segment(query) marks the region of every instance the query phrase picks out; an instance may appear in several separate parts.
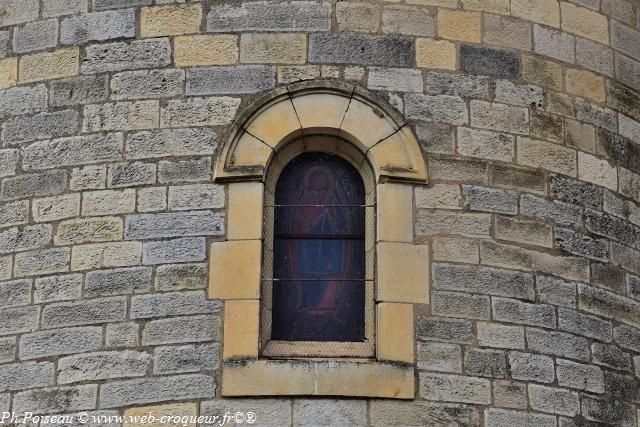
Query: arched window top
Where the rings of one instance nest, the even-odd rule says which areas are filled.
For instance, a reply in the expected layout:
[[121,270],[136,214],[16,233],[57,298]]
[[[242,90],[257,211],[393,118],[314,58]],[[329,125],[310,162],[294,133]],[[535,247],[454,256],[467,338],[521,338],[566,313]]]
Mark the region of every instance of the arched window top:
[[345,160],[337,156],[318,152],[300,154],[286,165],[279,178],[275,191],[274,241],[273,314],[272,339],[287,341],[315,341],[362,342],[365,337],[364,313],[365,307],[365,197],[364,184],[357,170]]

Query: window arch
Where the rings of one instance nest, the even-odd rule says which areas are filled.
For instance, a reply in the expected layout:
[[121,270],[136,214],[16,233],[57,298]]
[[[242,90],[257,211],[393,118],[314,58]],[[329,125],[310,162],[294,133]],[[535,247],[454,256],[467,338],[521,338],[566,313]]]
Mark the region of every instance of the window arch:
[[[429,303],[429,246],[413,244],[413,183],[426,183],[426,164],[412,130],[395,110],[363,89],[333,81],[300,83],[278,88],[253,103],[238,119],[216,161],[215,181],[227,183],[228,199],[226,241],[211,242],[209,296],[224,301],[222,396],[314,395],[335,396],[370,396],[413,399],[415,390],[414,304]],[[288,278],[301,290],[301,271],[313,277],[313,264],[301,269],[301,244],[283,245],[283,239],[324,230],[311,224],[338,214],[322,208],[303,211],[300,221],[306,216],[310,223],[295,228],[296,214],[282,214],[276,225],[277,208],[289,209],[300,202],[300,195],[312,184],[299,177],[322,170],[313,168],[321,161],[333,164],[337,171],[343,167],[360,175],[364,189],[364,249],[346,251],[353,257],[363,257],[364,275],[353,281],[364,285],[364,339],[358,321],[352,321],[355,331],[335,332],[325,336],[304,332],[296,336],[279,333],[274,307],[282,300],[294,305],[289,315],[305,310],[326,321],[327,313],[336,310],[339,300],[333,282],[351,272],[344,264],[345,249],[328,251],[343,257],[327,258],[332,267],[324,269],[323,284],[310,293],[281,298],[273,286]],[[292,197],[280,196],[279,180],[291,182]],[[335,179],[319,172],[316,176],[324,188]],[[341,227],[333,227],[331,235],[339,238]],[[352,226],[350,238],[358,239],[357,227]],[[285,265],[277,264],[287,257]]]

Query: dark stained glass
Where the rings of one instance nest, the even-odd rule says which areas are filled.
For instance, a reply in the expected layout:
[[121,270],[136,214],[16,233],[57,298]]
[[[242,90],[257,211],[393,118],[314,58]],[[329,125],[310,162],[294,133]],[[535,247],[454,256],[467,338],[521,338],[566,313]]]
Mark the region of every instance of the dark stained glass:
[[364,340],[365,260],[365,197],[362,179],[357,170],[346,161],[336,156],[322,153],[304,153],[292,160],[284,169],[277,183],[275,201],[273,308],[272,339],[294,341],[331,341],[356,342]]

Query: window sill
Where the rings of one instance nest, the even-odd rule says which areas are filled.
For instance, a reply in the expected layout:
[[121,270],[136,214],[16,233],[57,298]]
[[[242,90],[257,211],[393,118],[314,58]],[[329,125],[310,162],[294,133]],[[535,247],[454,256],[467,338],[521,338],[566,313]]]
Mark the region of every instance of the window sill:
[[224,361],[222,377],[222,396],[228,396],[334,396],[373,397],[403,399],[414,399],[414,366],[396,363],[385,363],[368,361],[316,360],[257,360]]
[[338,357],[361,358],[371,358],[375,356],[373,346],[365,342],[323,342],[301,341],[282,341],[272,340],[267,342],[262,351],[262,356],[270,358],[275,357],[329,357],[334,358]]

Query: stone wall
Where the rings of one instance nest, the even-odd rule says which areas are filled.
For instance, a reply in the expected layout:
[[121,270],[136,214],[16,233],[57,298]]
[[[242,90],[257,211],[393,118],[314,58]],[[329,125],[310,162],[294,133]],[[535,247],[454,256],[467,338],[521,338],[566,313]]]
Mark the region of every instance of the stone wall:
[[[0,0],[0,411],[105,415],[165,414],[206,415],[252,410],[263,425],[299,424],[520,426],[637,425],[640,391],[640,4],[621,0],[409,0],[354,2],[209,1],[174,4],[167,0]],[[428,246],[431,256],[431,305],[416,305],[416,400],[289,398],[221,399],[222,302],[206,298],[210,243],[225,239],[225,185],[213,183],[212,166],[236,115],[264,91],[295,81],[338,78],[380,93],[408,119],[420,142],[429,166],[429,186],[415,185],[415,243]]]

